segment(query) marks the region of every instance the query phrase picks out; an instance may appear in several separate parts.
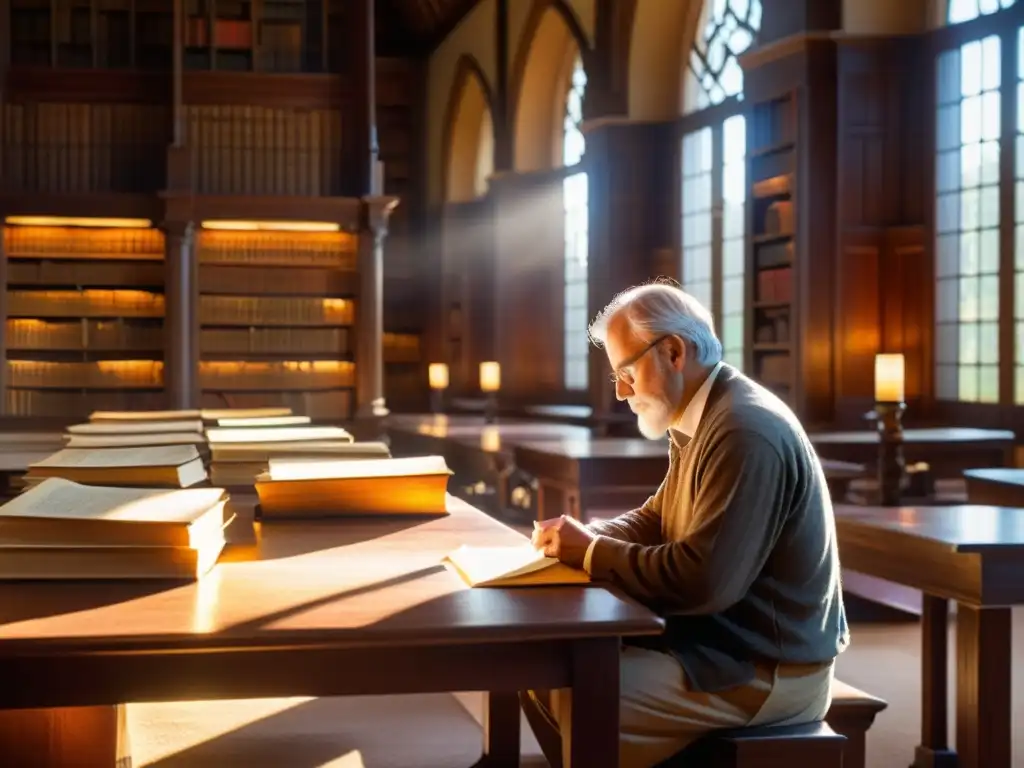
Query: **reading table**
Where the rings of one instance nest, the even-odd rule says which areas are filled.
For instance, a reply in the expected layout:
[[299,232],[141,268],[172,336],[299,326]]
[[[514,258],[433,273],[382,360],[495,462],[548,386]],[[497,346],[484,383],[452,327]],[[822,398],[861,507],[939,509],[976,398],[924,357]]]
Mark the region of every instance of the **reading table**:
[[451,496],[448,516],[431,518],[383,518],[264,524],[255,552],[236,559],[229,556],[197,583],[94,582],[0,583],[0,708],[58,707],[142,701],[480,691],[490,691],[482,766],[519,766],[519,690],[568,687],[574,691],[573,719],[563,735],[574,768],[617,767],[619,651],[622,636],[660,634],[663,621],[642,606],[600,586],[499,589],[471,588],[440,563],[444,555],[463,544],[485,546],[522,543],[524,537]]
[[[923,591],[924,595],[922,622],[922,736],[914,765],[918,768],[958,765],[962,768],[1011,768],[1011,606],[1024,604],[1024,517],[1018,509],[964,505],[947,507],[899,508],[836,506],[836,519],[840,558],[844,568]],[[947,637],[949,600],[957,600],[956,623],[956,743],[959,761],[950,749],[947,738]]]
[[[905,429],[903,434],[905,459],[908,463],[925,462],[931,465],[934,476],[939,478],[958,477],[963,469],[974,467],[997,467],[1013,465],[1014,431],[951,427],[946,428]],[[873,430],[856,431],[810,433],[809,438],[819,453],[830,458],[866,464],[873,469],[878,457],[879,433]]]
[[512,449],[514,445],[525,441],[559,439],[589,440],[592,432],[586,427],[567,424],[506,420],[487,425],[479,417],[402,415],[389,418],[387,424],[394,455],[442,454],[455,475],[449,487],[453,493],[483,507],[492,514],[500,514],[508,505],[511,476],[516,469],[513,459]]

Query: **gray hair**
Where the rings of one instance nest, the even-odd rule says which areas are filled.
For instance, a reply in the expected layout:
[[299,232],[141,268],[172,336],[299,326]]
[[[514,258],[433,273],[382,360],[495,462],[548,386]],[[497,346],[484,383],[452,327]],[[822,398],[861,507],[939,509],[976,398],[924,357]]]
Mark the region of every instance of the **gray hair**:
[[665,281],[657,281],[652,283],[636,286],[620,293],[599,313],[590,326],[589,337],[596,346],[601,347],[606,343],[608,327],[612,319],[620,313],[624,314],[634,334],[648,342],[662,335],[676,335],[692,346],[696,360],[700,365],[712,366],[721,361],[723,354],[722,344],[715,332],[713,316],[699,301],[676,285]]

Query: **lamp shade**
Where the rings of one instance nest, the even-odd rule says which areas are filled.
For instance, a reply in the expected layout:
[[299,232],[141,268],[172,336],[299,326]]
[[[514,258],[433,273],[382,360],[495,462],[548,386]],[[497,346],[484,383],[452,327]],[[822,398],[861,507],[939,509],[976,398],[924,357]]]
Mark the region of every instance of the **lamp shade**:
[[496,392],[500,389],[501,381],[501,374],[499,362],[489,361],[480,363],[480,389],[484,392]]
[[428,368],[429,387],[433,390],[445,390],[449,385],[449,370],[447,364],[443,363],[431,363]]
[[905,360],[903,354],[878,354],[875,358],[875,401],[884,403],[889,402],[903,402],[905,397]]

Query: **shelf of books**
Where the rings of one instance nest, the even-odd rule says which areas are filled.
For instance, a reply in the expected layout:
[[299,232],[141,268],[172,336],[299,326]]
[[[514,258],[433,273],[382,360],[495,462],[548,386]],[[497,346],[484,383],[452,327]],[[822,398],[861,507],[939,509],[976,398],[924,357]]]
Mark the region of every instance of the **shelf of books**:
[[352,418],[354,408],[355,369],[356,265],[357,236],[323,224],[323,230],[309,222],[310,231],[263,229],[270,224],[205,221],[197,240],[200,280],[200,356],[199,373],[203,407],[256,407],[285,406],[315,419],[338,421]]
[[81,417],[94,410],[157,409],[163,407],[163,322],[164,243],[162,234],[145,221],[8,217],[3,231],[7,270],[5,325],[6,368],[4,414],[21,417],[52,416]]
[[750,190],[750,267],[751,313],[748,369],[756,379],[792,405],[795,401],[795,382],[797,366],[795,293],[796,235],[794,213],[797,192],[796,95],[792,93],[781,98],[754,104],[751,112],[748,145]]

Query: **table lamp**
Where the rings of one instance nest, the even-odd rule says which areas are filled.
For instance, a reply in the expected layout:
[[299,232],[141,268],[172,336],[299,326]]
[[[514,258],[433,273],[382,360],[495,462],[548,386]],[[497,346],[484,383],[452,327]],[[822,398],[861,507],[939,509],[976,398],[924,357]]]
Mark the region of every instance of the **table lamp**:
[[486,423],[492,423],[496,420],[497,410],[497,393],[500,388],[501,378],[500,366],[498,362],[489,361],[480,363],[479,371],[480,375],[480,388],[485,396],[485,402],[484,415]]
[[875,358],[875,410],[879,435],[878,474],[880,501],[883,506],[898,506],[901,502],[901,489],[904,476],[905,464],[903,453],[903,433],[902,418],[906,409],[905,398],[905,360],[903,354],[878,354]]
[[428,367],[428,376],[431,398],[431,409],[432,413],[437,414],[443,413],[443,397],[444,391],[449,385],[449,370],[447,364],[443,363],[431,363]]

